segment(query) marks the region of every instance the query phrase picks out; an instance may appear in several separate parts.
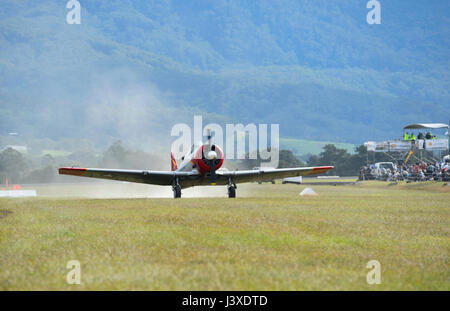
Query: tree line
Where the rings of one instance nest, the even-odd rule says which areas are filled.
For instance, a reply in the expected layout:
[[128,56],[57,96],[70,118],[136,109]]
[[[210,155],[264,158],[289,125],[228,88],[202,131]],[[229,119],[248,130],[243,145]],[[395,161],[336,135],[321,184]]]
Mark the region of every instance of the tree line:
[[[338,148],[333,144],[328,144],[323,147],[321,154],[315,155],[310,155],[306,162],[303,161],[294,155],[292,151],[288,150],[280,150],[279,155],[279,168],[297,167],[306,166],[334,166],[334,169],[326,173],[327,175],[348,176],[357,176],[360,168],[369,162],[371,163],[389,161],[393,161],[390,157],[382,153],[369,153],[364,145],[357,146],[354,153],[350,153],[345,149]],[[246,160],[246,168],[251,168],[261,166],[261,160]]]
[[[37,160],[12,148],[5,149],[0,154],[0,182],[3,183],[7,177],[10,184],[17,183],[38,183],[61,182],[67,181],[67,176],[59,176],[57,169],[61,166],[94,166],[102,168],[145,169],[168,170],[169,166],[168,158],[158,154],[135,150],[131,150],[124,147],[122,141],[116,141],[106,150],[98,156],[93,155],[86,151],[75,152],[68,156],[62,157],[56,157],[46,154]],[[310,155],[306,162],[295,156],[291,150],[280,150],[278,168],[333,165],[335,168],[327,173],[328,175],[351,176],[358,176],[359,168],[365,165],[368,161],[373,162],[391,161],[387,155],[380,153],[368,154],[366,147],[362,145],[355,148],[355,153],[351,154],[347,150],[338,148],[333,144],[328,144],[323,147],[321,154],[315,155]],[[258,159],[254,160],[247,159],[242,161],[234,162],[228,161],[224,164],[230,169],[250,169],[261,166],[262,162]]]
[[73,177],[58,175],[58,168],[64,166],[87,167],[130,169],[162,169],[163,166],[169,166],[169,161],[158,154],[132,150],[125,148],[121,141],[117,141],[100,155],[96,155],[87,150],[74,152],[67,156],[54,156],[47,154],[37,157],[22,153],[12,148],[8,148],[0,152],[0,183],[3,184],[7,177],[9,184],[30,183],[40,183],[61,182],[74,181]]

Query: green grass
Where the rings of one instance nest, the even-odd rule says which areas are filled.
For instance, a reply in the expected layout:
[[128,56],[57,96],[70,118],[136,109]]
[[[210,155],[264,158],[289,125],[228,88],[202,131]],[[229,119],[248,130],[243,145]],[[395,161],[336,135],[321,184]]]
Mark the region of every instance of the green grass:
[[327,144],[334,144],[338,148],[345,149],[350,153],[354,153],[356,145],[349,143],[341,143],[321,141],[306,140],[302,139],[290,138],[280,138],[280,149],[292,150],[295,155],[300,156],[308,154],[318,154],[322,152],[323,147]]
[[[305,186],[291,185],[252,184],[238,185],[238,198],[126,199],[103,199],[42,197],[25,199],[0,199],[0,257],[0,290],[292,290],[450,290],[449,260],[450,224],[450,188],[438,183],[399,184],[394,186],[379,182],[368,182],[357,186],[313,186],[319,196],[306,198],[298,195]],[[380,261],[382,285],[368,285],[366,281],[367,262],[373,259]],[[73,258],[81,262],[81,285],[66,284],[67,262]],[[117,184],[106,184],[113,192]],[[37,190],[42,195],[46,195],[44,187]]]

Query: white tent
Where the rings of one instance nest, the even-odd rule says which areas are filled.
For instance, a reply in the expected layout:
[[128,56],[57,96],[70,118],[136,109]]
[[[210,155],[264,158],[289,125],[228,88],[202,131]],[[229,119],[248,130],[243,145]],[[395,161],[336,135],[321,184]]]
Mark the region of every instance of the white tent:
[[404,130],[409,129],[436,129],[449,128],[449,126],[448,124],[438,123],[419,123],[417,124],[411,124],[407,125],[403,128]]

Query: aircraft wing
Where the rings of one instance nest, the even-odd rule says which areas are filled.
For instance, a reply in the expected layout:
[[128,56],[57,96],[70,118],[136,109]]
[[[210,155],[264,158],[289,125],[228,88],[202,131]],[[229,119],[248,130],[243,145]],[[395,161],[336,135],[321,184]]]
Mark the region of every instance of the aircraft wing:
[[[175,177],[178,177],[179,183],[183,188],[201,185],[206,185],[210,184],[209,176],[200,174],[195,171],[162,171],[140,170],[107,169],[93,168],[80,168],[64,167],[59,169],[59,174],[105,179],[132,182],[158,185],[171,186]],[[277,169],[257,170],[229,171],[216,171],[216,180],[217,184],[227,185],[230,176],[235,183],[239,183],[256,181],[260,181],[290,177],[315,175],[323,173],[333,168],[333,166],[324,166],[320,167],[312,167],[290,168]]]
[[201,176],[198,173],[192,172],[164,171],[138,170],[109,169],[89,168],[69,168],[65,167],[63,168],[59,168],[59,174],[105,179],[141,183],[160,185],[172,185],[174,177],[179,177],[180,181],[186,179],[195,179]]
[[279,179],[288,177],[305,176],[315,175],[327,172],[329,170],[335,168],[332,166],[323,166],[319,167],[307,167],[274,169],[260,170],[254,170],[232,171],[216,172],[217,175],[223,178],[227,178],[231,177],[235,183],[247,182],[256,181],[262,181],[275,179]]

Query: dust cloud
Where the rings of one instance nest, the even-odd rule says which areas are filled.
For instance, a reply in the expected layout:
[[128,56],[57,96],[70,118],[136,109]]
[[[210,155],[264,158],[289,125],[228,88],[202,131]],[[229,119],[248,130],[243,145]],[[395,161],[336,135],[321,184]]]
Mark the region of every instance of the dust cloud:
[[[38,197],[55,198],[92,198],[99,199],[156,198],[172,198],[173,194],[170,186],[159,186],[143,184],[123,182],[107,181],[100,181],[98,182],[85,182],[65,184],[51,184],[27,185],[22,189],[36,189]],[[228,196],[226,186],[199,186],[182,189],[182,198],[224,198]],[[238,194],[239,197],[244,197],[248,195],[248,187],[240,187]]]

